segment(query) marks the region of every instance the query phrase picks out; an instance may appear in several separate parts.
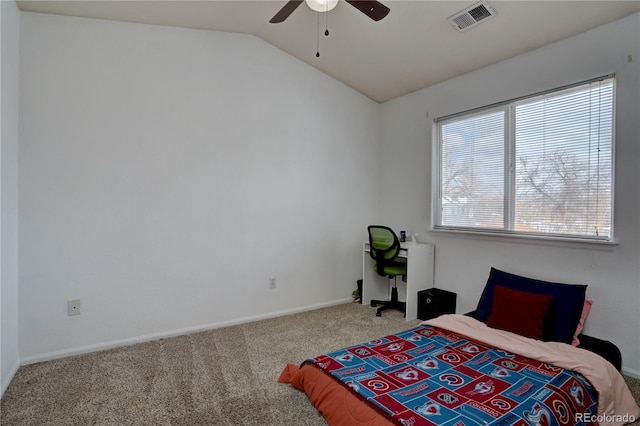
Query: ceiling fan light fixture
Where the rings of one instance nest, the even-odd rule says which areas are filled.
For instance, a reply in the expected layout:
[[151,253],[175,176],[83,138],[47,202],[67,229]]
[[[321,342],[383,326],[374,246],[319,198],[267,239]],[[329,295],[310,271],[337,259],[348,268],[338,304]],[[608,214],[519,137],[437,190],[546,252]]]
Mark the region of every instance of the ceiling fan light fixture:
[[308,6],[313,10],[319,12],[327,12],[331,10],[337,6],[338,0],[305,0]]

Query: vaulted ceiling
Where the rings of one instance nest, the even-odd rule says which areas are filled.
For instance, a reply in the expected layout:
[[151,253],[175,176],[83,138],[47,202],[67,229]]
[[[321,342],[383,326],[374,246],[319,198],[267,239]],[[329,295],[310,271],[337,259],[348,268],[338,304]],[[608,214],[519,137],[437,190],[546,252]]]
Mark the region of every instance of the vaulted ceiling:
[[[243,0],[217,1],[94,0],[48,1],[23,0],[17,2],[19,9],[26,11],[180,27],[251,34],[296,57],[378,102],[386,101],[591,29],[640,11],[640,1],[502,1],[488,0],[498,15],[460,33],[447,22],[448,17],[474,4],[477,0],[465,1],[421,1],[381,0],[391,11],[384,19],[375,22],[344,1],[340,1],[335,9],[327,14],[318,14],[302,3],[283,23],[272,24],[268,22],[284,5],[287,1],[247,1]],[[331,34],[327,37],[323,35],[327,26]],[[640,18],[637,32],[640,38]],[[319,48],[320,57],[315,56]]]

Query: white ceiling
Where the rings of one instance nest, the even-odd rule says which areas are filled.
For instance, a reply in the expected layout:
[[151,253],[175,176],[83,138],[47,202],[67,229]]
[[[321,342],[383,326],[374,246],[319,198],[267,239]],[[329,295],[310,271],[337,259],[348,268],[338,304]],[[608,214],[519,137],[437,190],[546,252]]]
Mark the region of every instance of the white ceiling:
[[[240,0],[220,1],[94,0],[50,1],[21,0],[16,2],[20,10],[103,19],[252,34],[329,75],[378,102],[384,102],[607,23],[640,11],[640,1],[575,1],[504,1],[488,0],[498,15],[463,33],[458,32],[447,22],[447,18],[477,1],[426,1],[382,0],[391,10],[388,16],[376,23],[343,0],[328,15],[329,37],[319,35],[320,57],[316,59],[317,27],[318,15],[304,4],[300,5],[284,23],[270,24],[269,20],[287,1],[253,1]],[[325,15],[320,17],[320,33],[324,33]]]

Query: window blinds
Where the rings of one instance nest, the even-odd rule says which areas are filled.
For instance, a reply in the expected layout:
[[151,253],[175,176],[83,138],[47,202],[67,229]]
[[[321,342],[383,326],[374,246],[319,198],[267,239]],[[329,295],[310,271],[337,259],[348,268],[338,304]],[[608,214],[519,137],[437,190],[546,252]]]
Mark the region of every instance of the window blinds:
[[528,227],[534,232],[595,237],[610,237],[611,204],[613,113],[613,80],[607,79],[551,94],[515,105],[515,198],[514,203],[515,223]]
[[449,226],[497,228],[504,228],[503,214],[504,196],[504,151],[505,111],[497,110],[458,119],[446,124],[441,127],[442,150],[441,154],[442,186],[441,211],[442,225]]
[[438,211],[436,227],[474,229],[601,239],[610,239],[612,234],[612,165],[614,114],[614,77],[608,77],[537,95],[437,120],[440,148]]

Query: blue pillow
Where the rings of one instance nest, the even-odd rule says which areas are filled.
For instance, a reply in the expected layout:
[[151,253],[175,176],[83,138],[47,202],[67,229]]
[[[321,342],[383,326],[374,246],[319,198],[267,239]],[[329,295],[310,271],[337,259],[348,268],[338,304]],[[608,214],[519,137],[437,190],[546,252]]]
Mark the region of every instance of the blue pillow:
[[491,272],[478,304],[477,309],[474,315],[476,319],[486,323],[492,311],[495,285],[499,285],[512,289],[533,293],[553,296],[554,300],[550,307],[550,329],[546,332],[547,340],[571,343],[574,334],[581,315],[585,299],[587,285],[553,283],[519,276],[491,268]]

